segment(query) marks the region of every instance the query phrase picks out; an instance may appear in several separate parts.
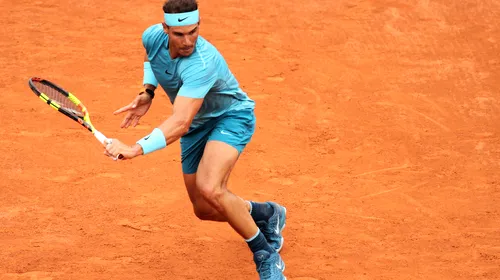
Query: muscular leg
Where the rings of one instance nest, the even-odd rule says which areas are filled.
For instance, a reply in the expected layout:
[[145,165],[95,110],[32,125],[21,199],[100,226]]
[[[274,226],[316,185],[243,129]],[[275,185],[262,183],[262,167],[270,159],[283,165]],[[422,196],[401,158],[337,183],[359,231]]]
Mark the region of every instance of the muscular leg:
[[205,200],[200,193],[196,186],[196,173],[194,174],[183,174],[184,181],[188,194],[192,204],[195,215],[201,220],[206,220],[222,222],[227,222],[226,218],[217,211],[209,204]]
[[[274,241],[269,229],[273,224],[273,218],[266,219],[263,224],[258,227],[249,211],[253,205],[252,212],[262,214],[263,207],[257,203],[251,204],[230,192],[227,188],[227,181],[241,151],[249,140],[253,131],[252,119],[244,122],[246,112],[237,112],[238,117],[233,119],[231,113],[217,124],[217,128],[212,130],[207,143],[203,143],[202,150],[197,154],[193,154],[194,150],[189,147],[198,148],[192,146],[190,140],[196,140],[198,135],[194,134],[185,142],[183,149],[186,161],[183,161],[183,169],[187,173],[191,173],[196,170],[197,174],[188,174],[184,174],[184,180],[196,214],[201,220],[226,221],[239,235],[243,237],[254,255],[254,260],[261,279],[286,279],[283,275],[284,263],[280,256],[270,244],[267,239]],[[199,154],[203,154],[199,161]],[[274,234],[275,227],[271,227]],[[258,228],[262,226],[263,232]],[[276,218],[280,221],[284,219]]]
[[[196,196],[197,192],[205,201],[207,206],[211,206],[219,215],[212,212],[211,217],[217,217],[217,220],[226,220],[240,235],[246,239],[253,237],[258,230],[256,225],[249,213],[249,206],[245,201],[227,190],[226,185],[230,173],[238,158],[238,151],[233,147],[225,143],[218,141],[209,141],[206,145],[204,153],[195,176],[195,181],[196,191],[192,192]],[[191,199],[198,203],[199,197],[190,197]],[[225,219],[220,219],[221,215]]]
[[[226,218],[222,215],[205,200],[198,190],[196,186],[196,173],[194,174],[183,174],[184,180],[185,185],[190,199],[192,203],[194,212],[197,217],[201,220],[206,220],[222,222],[227,222]],[[232,167],[227,174],[223,181],[223,187],[227,189],[227,183],[229,179]],[[246,203],[248,211],[250,211],[250,204]]]

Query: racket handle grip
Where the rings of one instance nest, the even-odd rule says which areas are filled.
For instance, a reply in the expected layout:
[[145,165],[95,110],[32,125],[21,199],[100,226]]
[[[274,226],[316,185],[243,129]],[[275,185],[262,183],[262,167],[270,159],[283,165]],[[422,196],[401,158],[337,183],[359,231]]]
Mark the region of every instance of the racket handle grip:
[[[93,133],[96,138],[103,144],[107,143],[108,138],[105,136],[100,132],[96,130],[95,129]],[[118,159],[123,159],[123,155],[121,154],[119,154],[115,160]]]
[[105,136],[100,132],[96,130],[95,129],[94,133],[93,133],[96,138],[103,144],[105,144],[105,143],[107,139],[107,137]]

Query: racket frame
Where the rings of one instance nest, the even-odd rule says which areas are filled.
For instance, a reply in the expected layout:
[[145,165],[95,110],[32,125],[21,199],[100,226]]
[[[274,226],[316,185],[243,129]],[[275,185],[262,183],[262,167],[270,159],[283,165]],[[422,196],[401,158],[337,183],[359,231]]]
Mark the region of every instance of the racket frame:
[[[108,143],[108,138],[95,128],[90,120],[90,116],[88,111],[81,101],[74,95],[56,84],[50,81],[37,77],[31,77],[29,80],[29,85],[32,91],[43,101],[59,112],[74,120],[93,133],[97,140],[103,144]],[[44,93],[39,90],[33,82],[38,82],[46,84],[51,87],[57,90],[64,95],[75,105],[83,112],[83,117],[77,114],[70,109],[64,107],[56,101],[51,99]]]

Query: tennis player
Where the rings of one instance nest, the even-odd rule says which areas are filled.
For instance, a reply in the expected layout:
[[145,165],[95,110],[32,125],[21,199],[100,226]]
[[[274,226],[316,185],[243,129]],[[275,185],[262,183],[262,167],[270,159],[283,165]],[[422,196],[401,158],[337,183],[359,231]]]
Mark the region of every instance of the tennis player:
[[227,185],[229,176],[241,153],[251,139],[255,129],[254,101],[242,90],[223,57],[213,45],[199,35],[200,19],[197,0],[168,0],[163,6],[164,22],[150,26],[142,35],[142,40],[146,53],[144,61],[144,90],[129,104],[117,110],[114,114],[127,113],[120,127],[136,126],[140,118],[145,115],[152,103],[158,84],[164,89],[173,105],[173,114],[134,145],[129,146],[113,138],[105,147],[105,154],[114,158],[120,154],[127,160],[162,149],[180,139],[183,177],[196,216],[202,220],[228,222],[235,231],[244,238],[253,253],[257,271],[261,279],[286,279],[283,273],[285,265],[279,253],[283,245],[282,231],[285,225],[286,215],[286,208],[274,202],[261,203],[243,200],[228,190]]

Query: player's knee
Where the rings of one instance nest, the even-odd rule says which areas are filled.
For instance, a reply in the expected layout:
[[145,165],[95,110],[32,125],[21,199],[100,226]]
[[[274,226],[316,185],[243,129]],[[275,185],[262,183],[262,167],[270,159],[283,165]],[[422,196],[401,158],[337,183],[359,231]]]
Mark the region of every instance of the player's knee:
[[199,203],[199,204],[195,202],[194,204],[193,202],[193,209],[195,216],[201,220],[212,220],[214,210],[212,208],[206,207],[208,206],[204,203]]
[[197,188],[199,192],[206,201],[210,204],[216,207],[219,203],[218,202],[224,193],[224,191],[220,184],[216,184],[209,181],[207,181],[197,180]]
[[211,212],[204,210],[206,209],[199,208],[194,205],[193,204],[193,208],[195,216],[201,220],[210,220]]

